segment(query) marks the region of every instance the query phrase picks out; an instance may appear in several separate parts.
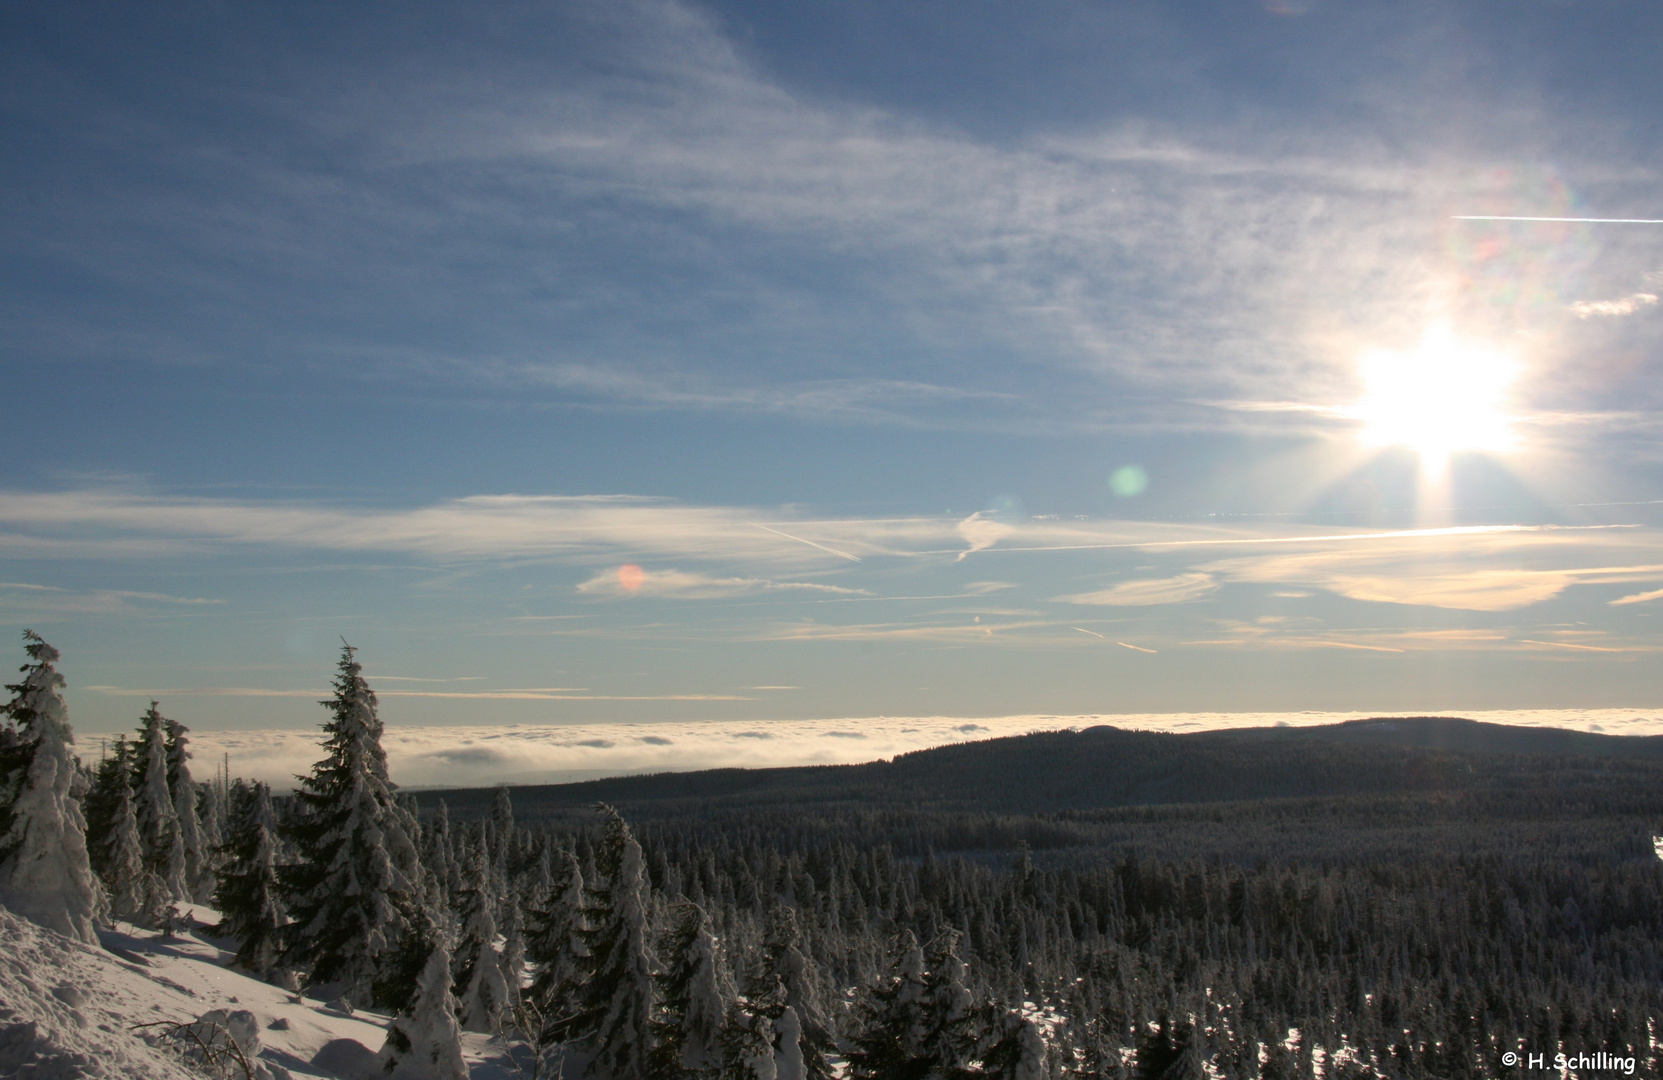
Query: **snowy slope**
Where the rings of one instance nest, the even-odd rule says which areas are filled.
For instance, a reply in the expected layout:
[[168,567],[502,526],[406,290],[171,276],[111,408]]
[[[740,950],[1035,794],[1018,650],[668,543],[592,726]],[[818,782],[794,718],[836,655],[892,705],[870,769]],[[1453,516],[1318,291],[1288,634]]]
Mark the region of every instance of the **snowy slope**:
[[[344,1014],[228,969],[229,954],[198,930],[167,939],[126,926],[99,932],[104,948],[93,948],[48,931],[0,907],[0,1080],[74,1080],[81,1077],[134,1078],[138,1080],[201,1080],[203,1073],[187,1070],[166,1046],[149,1047],[133,1026],[157,1021],[188,1022],[214,1009],[249,1010],[257,1019],[261,1048],[260,1058],[275,1079],[310,1077],[367,1080],[385,1037],[387,1017],[369,1013]],[[500,1041],[470,1034],[465,1040],[465,1057],[476,1080],[516,1075]],[[218,914],[202,906],[184,908],[198,928],[217,922]]]

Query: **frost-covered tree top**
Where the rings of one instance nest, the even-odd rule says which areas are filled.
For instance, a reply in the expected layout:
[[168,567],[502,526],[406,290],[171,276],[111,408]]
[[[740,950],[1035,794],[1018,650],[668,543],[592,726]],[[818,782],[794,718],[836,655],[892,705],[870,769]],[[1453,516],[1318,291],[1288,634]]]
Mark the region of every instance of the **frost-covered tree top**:
[[7,687],[14,695],[4,710],[13,734],[0,765],[7,773],[0,777],[0,903],[39,924],[90,944],[97,944],[93,926],[102,899],[89,862],[80,800],[86,786],[72,751],[74,739],[61,689],[66,683],[55,667],[60,654],[33,631],[25,631],[25,650],[31,661],[20,669],[25,678]]
[[362,665],[355,659],[356,649],[344,644],[334,683],[334,696],[319,703],[331,712],[331,720],[323,726],[328,735],[323,745],[330,756],[315,766],[313,776],[302,781],[307,789],[326,788],[331,781],[337,784],[351,783],[361,776],[376,782],[387,792],[392,791],[385,752],[381,744],[384,726],[378,715],[378,699],[362,675]]

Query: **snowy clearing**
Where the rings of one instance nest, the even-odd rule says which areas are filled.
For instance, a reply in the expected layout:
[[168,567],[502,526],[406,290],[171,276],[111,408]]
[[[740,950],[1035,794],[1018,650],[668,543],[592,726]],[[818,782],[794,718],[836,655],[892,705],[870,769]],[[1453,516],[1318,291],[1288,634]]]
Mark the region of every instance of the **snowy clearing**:
[[[0,907],[0,1076],[10,1080],[79,1080],[83,1078],[142,1078],[146,1080],[201,1080],[203,1073],[186,1067],[168,1045],[149,1046],[143,1035],[156,1039],[159,1028],[141,1029],[137,1025],[190,1022],[213,1010],[248,1010],[256,1018],[260,1050],[257,1060],[274,1080],[309,1077],[331,1080],[365,1080],[378,1074],[373,1061],[385,1038],[387,1016],[360,1011],[348,1015],[224,967],[232,956],[201,929],[218,921],[218,913],[199,905],[180,905],[192,926],[171,939],[124,924],[99,933],[103,948],[94,948],[46,930]],[[474,1080],[502,1080],[519,1075],[501,1041],[470,1033],[464,1036],[464,1055]]]

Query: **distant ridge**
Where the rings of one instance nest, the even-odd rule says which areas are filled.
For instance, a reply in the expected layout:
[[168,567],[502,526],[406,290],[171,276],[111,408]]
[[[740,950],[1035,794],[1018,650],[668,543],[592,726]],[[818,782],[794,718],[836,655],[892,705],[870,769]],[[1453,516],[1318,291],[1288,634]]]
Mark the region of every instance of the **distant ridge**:
[[1505,725],[1452,717],[1378,717],[1317,726],[1223,729],[1210,734],[1228,734],[1246,738],[1287,739],[1305,737],[1345,743],[1370,743],[1472,753],[1538,753],[1663,758],[1663,736],[1619,736],[1560,728]]
[[[768,807],[826,806],[967,813],[1054,813],[1169,804],[1487,790],[1497,792],[1595,786],[1618,778],[1663,790],[1663,737],[1614,736],[1438,717],[1366,719],[1311,727],[1240,728],[1178,734],[1095,727],[952,744],[866,764],[758,769],[727,769],[625,776],[579,783],[515,787],[515,814],[528,820],[569,816],[604,801],[643,821],[685,814],[766,811]],[[427,809],[443,798],[454,816],[466,819],[485,813],[494,795],[495,788],[422,792],[416,798]]]

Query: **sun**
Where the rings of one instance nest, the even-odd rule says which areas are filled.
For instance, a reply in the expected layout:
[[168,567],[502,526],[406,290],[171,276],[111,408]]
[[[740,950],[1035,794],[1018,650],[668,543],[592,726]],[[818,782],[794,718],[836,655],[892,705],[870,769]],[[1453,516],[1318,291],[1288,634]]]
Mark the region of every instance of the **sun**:
[[1512,357],[1499,350],[1456,339],[1444,327],[1430,329],[1418,349],[1402,353],[1377,351],[1366,354],[1359,360],[1366,391],[1351,413],[1363,422],[1361,438],[1375,446],[1403,446],[1415,451],[1427,466],[1443,465],[1456,452],[1504,453],[1514,448],[1515,438],[1507,405],[1518,367]]

